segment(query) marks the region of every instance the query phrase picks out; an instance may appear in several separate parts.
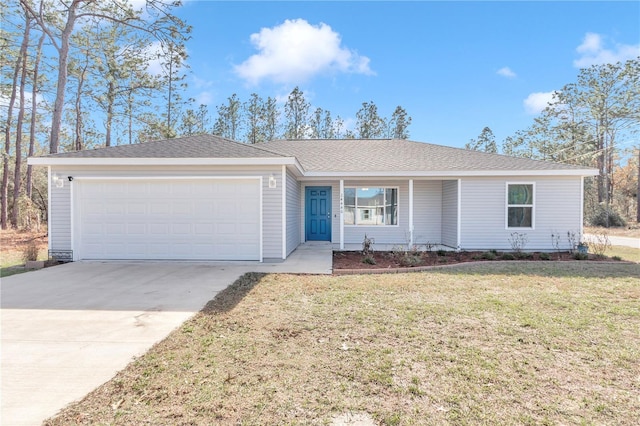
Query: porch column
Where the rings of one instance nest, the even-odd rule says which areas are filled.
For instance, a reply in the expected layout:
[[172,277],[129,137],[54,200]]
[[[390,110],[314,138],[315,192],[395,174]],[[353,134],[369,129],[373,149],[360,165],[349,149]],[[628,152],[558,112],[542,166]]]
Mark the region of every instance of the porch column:
[[410,236],[409,245],[413,247],[414,241],[414,232],[413,215],[414,211],[413,188],[413,179],[410,179],[409,182],[409,238]]
[[340,250],[344,250],[344,180],[341,178],[339,188],[340,193],[339,196],[340,203],[339,210],[339,218]]

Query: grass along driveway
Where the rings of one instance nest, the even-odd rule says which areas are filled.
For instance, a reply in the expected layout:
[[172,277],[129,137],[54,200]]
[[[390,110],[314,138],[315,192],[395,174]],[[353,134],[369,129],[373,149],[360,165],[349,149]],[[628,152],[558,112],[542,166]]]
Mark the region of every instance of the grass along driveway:
[[372,276],[341,276],[247,275],[219,295],[206,309],[81,402],[69,407],[46,424],[329,424],[341,413],[364,413],[380,424],[636,424],[640,410],[640,268],[638,264],[570,262],[506,263],[469,265],[425,273]]

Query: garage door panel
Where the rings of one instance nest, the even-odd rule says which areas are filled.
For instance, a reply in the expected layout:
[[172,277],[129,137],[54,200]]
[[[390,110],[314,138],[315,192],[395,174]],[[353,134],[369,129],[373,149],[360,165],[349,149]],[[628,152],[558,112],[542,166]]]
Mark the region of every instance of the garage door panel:
[[213,260],[259,260],[260,227],[259,223],[260,193],[258,182],[254,179],[230,180],[189,180],[174,182],[159,180],[135,182],[117,181],[79,181],[77,190],[79,218],[77,242],[81,259],[158,259]]

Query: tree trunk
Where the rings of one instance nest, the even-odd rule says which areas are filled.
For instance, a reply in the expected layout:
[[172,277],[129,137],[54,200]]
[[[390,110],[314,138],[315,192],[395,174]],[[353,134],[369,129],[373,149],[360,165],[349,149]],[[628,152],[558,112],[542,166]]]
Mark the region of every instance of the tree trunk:
[[82,100],[86,72],[88,65],[89,54],[87,49],[86,56],[86,61],[84,67],[80,71],[78,78],[78,85],[76,93],[75,106],[76,117],[75,132],[75,139],[74,148],[76,151],[80,151],[84,149],[83,132]]
[[638,147],[638,172],[637,191],[637,196],[636,194],[637,201],[637,212],[636,219],[639,224],[640,222],[640,144]]
[[607,199],[606,194],[606,180],[607,176],[606,165],[607,165],[605,148],[604,133],[598,128],[596,129],[597,141],[596,151],[597,153],[597,166],[599,173],[597,180],[597,188],[598,202],[601,203]]
[[132,137],[133,105],[133,91],[130,87],[128,94],[128,136],[129,144],[132,144]]
[[[36,56],[34,64],[32,88],[32,109],[30,131],[30,135],[28,156],[30,157],[35,154],[35,142],[37,115],[37,94],[38,90],[39,68],[41,57],[43,43],[46,35],[43,32],[38,43]],[[33,185],[32,180],[32,165],[27,165],[26,190],[27,198],[32,199],[32,189]]]
[[19,210],[19,204],[21,187],[22,155],[22,131],[24,119],[25,105],[25,91],[27,64],[27,51],[30,34],[31,21],[29,13],[25,13],[25,30],[22,44],[20,52],[20,56],[22,56],[22,64],[20,80],[20,106],[17,119],[16,128],[15,152],[14,180],[12,209],[11,216],[11,224],[13,228],[18,228]]
[[[0,212],[0,227],[3,229],[7,229],[8,223],[8,198],[9,170],[9,166],[11,147],[11,129],[13,109],[15,102],[17,90],[17,84],[23,56],[22,54],[18,54],[13,76],[11,94],[7,110],[7,118],[5,126],[5,151],[3,157],[3,169],[1,193]],[[25,27],[25,33],[28,31]],[[23,46],[24,44],[24,37],[23,39]]]
[[61,34],[60,47],[58,51],[59,56],[58,61],[58,72],[56,96],[54,106],[52,121],[50,141],[50,153],[53,154],[57,153],[59,148],[59,137],[62,121],[62,117],[63,113],[68,71],[68,58],[70,43],[70,38],[72,34],[76,18],[76,10],[82,0],[73,0],[69,7],[65,26]]
[[107,147],[111,146],[111,133],[113,118],[113,107],[115,100],[115,84],[111,79],[108,84],[107,101],[107,116],[105,126],[106,127],[105,144]]

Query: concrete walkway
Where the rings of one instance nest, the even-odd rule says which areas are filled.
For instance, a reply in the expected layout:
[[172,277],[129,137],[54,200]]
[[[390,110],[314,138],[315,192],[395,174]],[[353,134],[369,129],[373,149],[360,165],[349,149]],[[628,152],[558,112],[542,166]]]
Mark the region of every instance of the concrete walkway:
[[[625,246],[640,249],[640,238],[625,237],[613,236],[607,236],[612,245],[617,246]],[[585,234],[584,237],[585,241],[595,240],[597,236],[590,234]]]
[[301,245],[285,262],[271,264],[252,262],[77,262],[4,278],[1,284],[1,325],[2,329],[1,354],[1,425],[38,425],[70,403],[80,399],[101,384],[109,380],[135,357],[141,355],[198,311],[210,300],[245,272],[298,273],[331,273],[331,245]]

